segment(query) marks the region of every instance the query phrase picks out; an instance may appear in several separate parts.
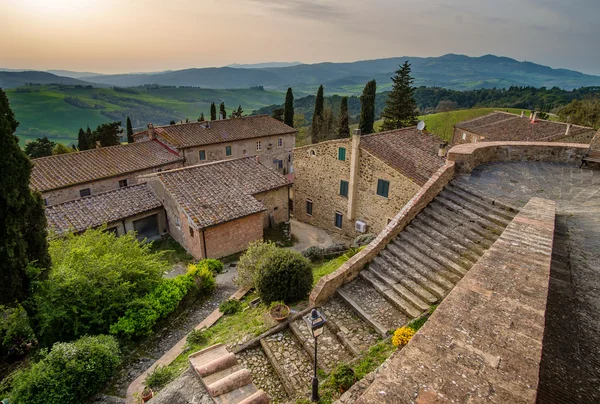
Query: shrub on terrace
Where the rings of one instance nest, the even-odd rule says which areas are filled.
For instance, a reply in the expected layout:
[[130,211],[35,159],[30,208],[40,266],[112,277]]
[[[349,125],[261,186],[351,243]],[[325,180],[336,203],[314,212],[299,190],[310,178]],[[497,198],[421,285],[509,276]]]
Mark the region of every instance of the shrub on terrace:
[[270,254],[278,249],[274,243],[270,242],[257,241],[252,243],[251,243],[246,251],[240,258],[237,268],[238,272],[235,282],[240,286],[254,287],[256,275],[262,263]]
[[84,402],[92,395],[98,392],[106,381],[110,379],[120,362],[119,345],[113,337],[104,335],[97,336],[87,336],[71,343],[55,343],[51,350],[42,360],[26,370],[17,373],[12,384],[11,403],[20,404],[45,404],[49,403],[76,404]]
[[207,266],[210,271],[214,274],[219,274],[223,272],[224,266],[222,262],[216,259],[205,259],[198,262],[197,266]]
[[290,250],[277,248],[268,254],[260,261],[255,278],[255,286],[258,293],[262,300],[267,304],[274,301],[294,302],[305,298],[312,288],[313,278],[312,268],[310,262],[299,253]]

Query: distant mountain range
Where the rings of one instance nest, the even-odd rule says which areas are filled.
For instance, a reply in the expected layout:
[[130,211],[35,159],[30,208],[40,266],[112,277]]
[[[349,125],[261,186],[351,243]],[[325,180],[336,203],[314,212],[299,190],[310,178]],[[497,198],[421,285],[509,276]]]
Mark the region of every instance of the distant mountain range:
[[252,69],[261,68],[266,68],[287,67],[296,66],[302,64],[301,62],[264,62],[266,63],[246,64],[230,64],[225,67],[238,68]]
[[40,72],[0,72],[0,86],[7,88],[20,86],[26,83],[48,83],[52,81],[67,84],[74,84],[69,80],[77,80],[77,84],[126,87],[153,84],[168,86],[190,86],[219,89],[248,88],[262,85],[265,89],[282,90],[292,86],[296,92],[313,93],[320,84],[324,85],[327,93],[358,94],[368,80],[377,79],[378,91],[388,90],[391,86],[391,77],[400,64],[407,60],[411,63],[416,86],[439,87],[461,90],[483,88],[507,88],[511,86],[558,87],[566,89],[600,85],[600,77],[565,69],[555,69],[530,62],[521,62],[510,58],[491,55],[477,57],[449,54],[439,57],[402,57],[342,63],[297,64],[275,67],[281,63],[269,63],[254,65],[237,65],[215,68],[195,68],[155,73],[139,73],[84,76],[84,72],[74,78],[74,72],[63,72],[67,77]]

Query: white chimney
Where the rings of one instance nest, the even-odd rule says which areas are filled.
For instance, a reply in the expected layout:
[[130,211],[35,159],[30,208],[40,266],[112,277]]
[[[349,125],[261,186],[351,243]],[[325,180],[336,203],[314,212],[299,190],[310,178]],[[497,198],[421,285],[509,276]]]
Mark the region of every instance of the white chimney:
[[448,142],[444,142],[439,144],[438,156],[441,157],[446,157],[447,152]]
[[571,127],[571,124],[569,123],[566,128],[565,135],[566,136],[568,135]]
[[219,120],[223,120],[223,114],[221,111],[219,114]]
[[536,120],[538,112],[536,111],[535,111],[532,116],[532,120],[531,118],[532,123],[536,122]]
[[522,109],[521,116],[519,117],[523,118],[525,113],[524,109],[523,111]]

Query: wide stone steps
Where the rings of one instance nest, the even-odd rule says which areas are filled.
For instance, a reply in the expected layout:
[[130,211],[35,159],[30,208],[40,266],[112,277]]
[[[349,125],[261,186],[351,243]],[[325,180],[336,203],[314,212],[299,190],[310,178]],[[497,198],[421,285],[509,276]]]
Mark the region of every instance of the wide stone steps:
[[405,288],[422,300],[430,304],[434,304],[439,298],[426,289],[417,282],[400,271],[395,271],[388,261],[380,255],[375,258],[369,265],[369,267],[373,267],[377,271],[385,273],[386,276],[394,280],[396,283]]
[[460,200],[465,201],[466,205],[461,204],[461,206],[469,206],[476,207],[476,209],[480,211],[489,212],[491,218],[495,218],[501,221],[500,225],[507,225],[512,219],[513,215],[507,210],[488,202],[484,197],[477,197],[469,193],[464,191],[458,187],[449,184],[444,191],[454,195],[454,196]]

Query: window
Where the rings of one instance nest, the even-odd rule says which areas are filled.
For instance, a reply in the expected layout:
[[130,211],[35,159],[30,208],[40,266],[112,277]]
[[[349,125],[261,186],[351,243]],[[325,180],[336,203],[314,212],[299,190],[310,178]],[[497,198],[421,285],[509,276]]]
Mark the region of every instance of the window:
[[275,160],[278,168],[279,170],[283,169],[283,160]]
[[282,147],[283,145],[283,140],[282,138],[278,138],[278,144],[277,142],[278,147]]
[[466,133],[463,133],[462,136],[462,140],[466,140],[466,136],[467,137]]
[[342,147],[341,146],[338,150],[338,160],[345,161],[346,159],[346,148]]
[[226,156],[231,156],[232,153],[231,146],[226,146]]
[[190,225],[189,227],[189,233],[190,237],[194,237],[194,230]]
[[86,188],[79,191],[80,195],[80,197],[85,197],[91,195],[91,190],[90,188]]
[[116,235],[114,236],[118,236],[118,229],[117,227],[111,227],[113,228],[108,228],[104,231],[107,233],[110,233]]
[[342,227],[343,216],[341,212],[335,212],[335,227],[339,229],[343,228]]
[[349,185],[348,181],[342,180],[340,182],[340,189],[339,193],[341,196],[348,197],[348,185]]
[[257,141],[256,146],[256,150],[259,151],[261,150],[261,141]]
[[316,155],[316,151],[314,150],[310,150],[310,155],[311,157],[315,157]]
[[48,199],[46,198],[44,198],[44,205],[47,206],[48,206]]
[[379,195],[387,198],[388,197],[389,189],[389,181],[380,179],[378,179],[377,188],[377,195]]
[[202,161],[206,160],[206,154],[205,150],[200,150],[199,153],[199,157],[200,161]]
[[308,199],[306,199],[306,211],[307,215],[308,215],[312,216],[313,210],[313,204],[312,200]]
[[119,181],[119,186],[120,188],[127,187],[128,185],[128,180],[126,179],[122,180]]

